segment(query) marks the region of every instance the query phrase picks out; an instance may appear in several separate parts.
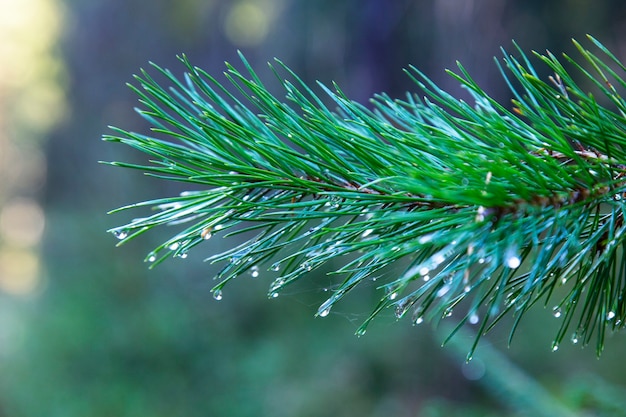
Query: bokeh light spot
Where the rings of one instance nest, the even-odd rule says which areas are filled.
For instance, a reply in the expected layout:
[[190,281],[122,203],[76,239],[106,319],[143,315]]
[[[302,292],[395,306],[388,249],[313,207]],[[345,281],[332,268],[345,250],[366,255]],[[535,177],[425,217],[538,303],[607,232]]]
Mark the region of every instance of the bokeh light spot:
[[0,212],[0,235],[5,244],[24,247],[32,247],[38,244],[42,236],[44,230],[45,222],[44,214],[42,208],[34,201],[26,199],[16,199],[6,204]]
[[268,9],[262,8],[259,4],[252,2],[242,2],[234,5],[230,10],[225,21],[225,31],[226,35],[231,42],[239,46],[255,46],[263,42],[267,36],[269,31],[270,21],[272,17]]
[[40,265],[39,258],[33,250],[6,248],[0,251],[0,290],[12,295],[25,296],[33,293],[39,288],[40,280],[39,271],[40,273]]

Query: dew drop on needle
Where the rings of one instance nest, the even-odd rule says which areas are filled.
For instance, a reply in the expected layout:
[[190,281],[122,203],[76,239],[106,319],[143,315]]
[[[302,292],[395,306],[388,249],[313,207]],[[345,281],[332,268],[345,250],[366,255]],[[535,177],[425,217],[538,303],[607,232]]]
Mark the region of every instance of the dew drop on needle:
[[121,240],[125,239],[128,235],[128,232],[125,230],[117,230],[113,232],[114,236],[118,239]]
[[506,266],[512,269],[514,269],[518,268],[521,264],[521,260],[518,254],[517,253],[516,249],[512,248],[509,248],[506,253],[505,256],[505,262]]

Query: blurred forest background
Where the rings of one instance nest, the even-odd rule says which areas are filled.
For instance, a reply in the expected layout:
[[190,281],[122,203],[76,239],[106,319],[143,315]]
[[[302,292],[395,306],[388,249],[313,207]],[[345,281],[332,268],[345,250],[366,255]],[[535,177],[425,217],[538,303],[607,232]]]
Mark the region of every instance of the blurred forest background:
[[97,164],[99,160],[144,161],[144,155],[99,140],[109,125],[145,132],[147,127],[133,111],[137,99],[124,84],[151,60],[180,74],[183,69],[175,54],[186,53],[194,64],[220,76],[226,60],[237,65],[237,48],[270,80],[266,62],[277,56],[308,82],[336,80],[349,97],[365,103],[376,91],[398,96],[417,89],[401,71],[411,63],[454,94],[464,95],[443,70],[460,61],[486,90],[506,104],[510,98],[493,60],[502,45],[513,53],[512,38],[524,49],[574,52],[570,40],[591,33],[626,61],[626,4],[621,0],[177,0],[0,0],[0,337],[0,416],[153,416],[518,416],[626,416],[625,333],[608,336],[606,351],[598,361],[592,349],[565,345],[554,354],[549,346],[559,320],[540,308],[521,325],[511,348],[507,348],[508,327],[502,325],[485,339],[474,362],[463,363],[472,338],[470,333],[458,335],[451,346],[441,349],[442,331],[397,320],[390,314],[378,320],[364,337],[353,336],[375,296],[373,286],[335,308],[325,320],[312,317],[324,298],[324,276],[311,277],[310,284],[268,302],[266,294],[270,279],[243,277],[227,287],[220,303],[211,298],[213,268],[201,260],[221,247],[214,238],[183,259],[172,260],[151,271],[141,260],[165,235],[149,235],[120,248],[105,230],[129,220],[126,214],[106,216],[106,211],[135,201],[179,193],[182,186],[154,181],[138,173]]

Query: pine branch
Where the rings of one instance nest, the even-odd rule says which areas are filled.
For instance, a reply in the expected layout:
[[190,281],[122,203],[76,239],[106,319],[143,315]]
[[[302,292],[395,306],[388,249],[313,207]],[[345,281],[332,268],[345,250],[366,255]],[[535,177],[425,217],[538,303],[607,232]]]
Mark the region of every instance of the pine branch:
[[[152,137],[119,129],[104,140],[125,143],[153,157],[146,166],[113,162],[163,179],[185,182],[199,189],[176,196],[137,203],[117,210],[153,208],[153,213],[111,230],[124,243],[158,226],[176,224],[188,225],[149,254],[145,260],[155,265],[172,256],[185,257],[192,248],[215,235],[243,235],[244,243],[207,259],[223,265],[212,293],[219,300],[225,284],[246,271],[264,268],[277,276],[268,289],[270,297],[334,259],[343,265],[329,275],[337,281],[331,297],[322,303],[316,315],[323,316],[352,289],[375,278],[381,292],[380,302],[356,333],[363,334],[369,322],[379,313],[391,307],[398,318],[408,316],[417,325],[426,319],[437,321],[455,313],[459,327],[467,322],[479,325],[479,337],[506,316],[515,316],[511,337],[524,313],[540,301],[553,307],[562,324],[553,342],[554,351],[566,337],[585,345],[595,339],[598,354],[603,348],[605,331],[621,329],[626,318],[626,305],[623,299],[626,273],[624,212],[626,152],[626,103],[617,90],[626,87],[622,74],[626,67],[592,36],[593,53],[574,41],[585,66],[566,55],[562,61],[550,53],[528,56],[516,46],[516,56],[505,53],[500,69],[514,96],[512,109],[498,103],[473,81],[461,64],[452,76],[471,94],[471,103],[457,99],[439,88],[414,67],[406,71],[421,92],[398,101],[378,94],[367,107],[348,99],[337,86],[318,85],[337,110],[332,109],[280,61],[270,67],[287,93],[284,101],[270,93],[242,55],[243,72],[228,64],[224,85],[182,57],[187,72],[182,80],[156,65],[152,65],[171,87],[163,87],[144,70],[136,79],[140,87],[133,87],[144,108],[138,112],[154,126]],[[546,82],[538,77],[531,59],[554,73]],[[575,77],[596,90],[592,95],[577,84]]]

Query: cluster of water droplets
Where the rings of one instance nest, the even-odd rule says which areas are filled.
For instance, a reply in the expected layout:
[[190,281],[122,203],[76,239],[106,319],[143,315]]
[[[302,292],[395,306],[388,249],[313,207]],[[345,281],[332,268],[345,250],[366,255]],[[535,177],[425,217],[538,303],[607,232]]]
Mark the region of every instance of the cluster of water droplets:
[[410,308],[414,302],[414,299],[413,299],[409,297],[403,299],[396,304],[395,311],[394,313],[396,318],[399,319],[403,317]]
[[[428,281],[430,278],[430,272],[436,269],[447,260],[448,257],[453,253],[456,242],[454,241],[431,256],[428,260],[421,264],[413,267],[407,271],[404,278],[410,278],[418,274],[421,276],[424,281]],[[424,241],[429,242],[429,238],[428,238]],[[423,235],[420,240],[425,237]]]
[[343,202],[343,199],[340,197],[335,195],[331,195],[328,199],[324,206],[328,208],[335,209],[339,208]]
[[281,277],[280,277],[276,279],[270,284],[269,290],[269,294],[270,298],[277,298],[279,294],[279,292],[285,284],[285,279]]

